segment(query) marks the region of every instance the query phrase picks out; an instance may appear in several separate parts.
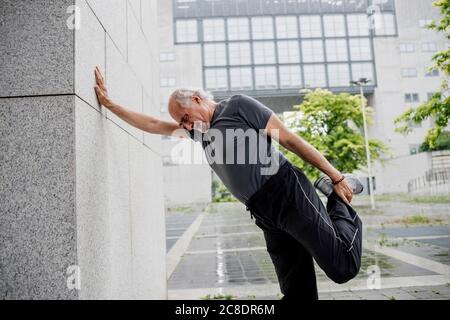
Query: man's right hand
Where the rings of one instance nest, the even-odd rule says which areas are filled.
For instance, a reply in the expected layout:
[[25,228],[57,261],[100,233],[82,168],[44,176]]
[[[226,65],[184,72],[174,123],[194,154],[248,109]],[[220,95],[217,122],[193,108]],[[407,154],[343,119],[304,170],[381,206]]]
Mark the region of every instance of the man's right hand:
[[95,69],[95,73],[96,81],[97,85],[94,87],[99,103],[105,107],[108,108],[112,105],[112,102],[109,97],[107,89],[105,85],[104,79],[98,66]]
[[351,187],[348,182],[345,179],[333,186],[333,188],[335,192],[342,200],[348,204],[350,204],[352,200],[353,196],[353,192]]

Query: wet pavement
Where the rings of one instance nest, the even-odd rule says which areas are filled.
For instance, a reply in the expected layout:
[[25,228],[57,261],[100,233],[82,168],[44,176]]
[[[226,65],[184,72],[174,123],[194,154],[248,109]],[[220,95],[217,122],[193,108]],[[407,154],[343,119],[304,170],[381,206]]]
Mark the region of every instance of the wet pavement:
[[[178,263],[168,279],[169,299],[199,299],[216,295],[230,295],[235,299],[277,299],[281,297],[274,268],[266,249],[263,234],[250,217],[244,206],[238,203],[212,204],[207,211],[192,213],[167,213],[166,218],[167,249],[168,253],[173,245],[196,220],[198,227],[193,233],[193,237],[186,240],[186,250],[181,253]],[[427,211],[441,222],[437,225],[407,226],[388,223],[402,216],[401,211],[395,208],[395,202],[384,206],[388,212],[367,213],[363,203],[359,211],[365,225],[363,254],[361,271],[356,278],[343,285],[337,285],[330,281],[316,264],[316,270],[320,299],[450,299],[450,226],[448,222],[449,212],[443,208],[449,205],[440,205],[434,210],[427,205]],[[409,204],[402,203],[403,216],[417,213],[417,206],[406,210]]]

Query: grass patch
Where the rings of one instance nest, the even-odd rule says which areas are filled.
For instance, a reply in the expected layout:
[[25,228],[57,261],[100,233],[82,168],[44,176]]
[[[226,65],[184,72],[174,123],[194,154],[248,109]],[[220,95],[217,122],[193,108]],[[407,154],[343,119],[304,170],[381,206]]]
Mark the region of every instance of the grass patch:
[[431,224],[435,224],[442,225],[443,223],[443,219],[437,218],[431,218],[425,215],[421,214],[414,214],[416,215],[406,216],[401,219],[395,220],[394,219],[393,223],[403,224],[407,226],[410,225],[422,225],[427,224],[425,225]]
[[199,298],[202,300],[232,300],[237,297],[232,295],[230,294],[221,295],[223,294],[217,294],[212,296],[209,294],[204,297]]
[[[393,194],[375,195],[375,201],[388,202],[397,201],[413,203],[428,203],[432,204],[437,203],[445,204],[446,203],[450,203],[450,195],[440,195],[436,196],[426,195],[414,195],[403,193],[397,193]],[[360,196],[362,199],[366,197],[369,201],[369,196]]]
[[187,206],[177,206],[169,207],[168,206],[167,211],[175,213],[190,213],[194,211],[192,206],[189,206],[185,205]]

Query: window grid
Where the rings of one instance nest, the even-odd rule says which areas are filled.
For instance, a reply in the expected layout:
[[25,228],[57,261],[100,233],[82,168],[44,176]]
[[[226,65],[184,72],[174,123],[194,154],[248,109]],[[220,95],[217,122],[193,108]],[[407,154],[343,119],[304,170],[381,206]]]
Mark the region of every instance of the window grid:
[[249,40],[250,38],[250,30],[249,19],[247,18],[228,18],[227,21],[228,40],[232,41],[235,40]]
[[272,39],[274,38],[273,17],[253,17],[251,18],[252,30],[252,38],[255,39]]
[[[365,37],[366,31],[358,31],[358,26],[364,25],[363,15],[347,13],[342,14],[336,14],[305,16],[301,15],[277,17],[278,16],[228,18],[224,19],[225,41],[210,43],[221,45],[222,53],[218,52],[218,47],[204,56],[204,79],[206,84],[206,69],[223,67],[227,75],[227,87],[232,88],[231,69],[238,66],[247,68],[251,71],[252,79],[251,87],[255,89],[268,88],[287,88],[286,79],[290,74],[284,75],[284,71],[289,70],[280,67],[293,64],[297,66],[300,71],[300,79],[306,83],[308,76],[303,73],[309,70],[306,65],[311,65],[320,72],[313,80],[322,87],[331,87],[330,81],[342,83],[352,77],[362,69],[367,72],[374,76],[372,49],[372,33]],[[275,67],[276,84],[262,85],[257,86],[255,70],[261,67]],[[327,67],[338,62],[346,62],[346,67],[340,66],[341,70],[348,70],[347,78],[339,76],[339,79],[334,78],[328,81],[329,73]],[[305,17],[308,20],[320,21],[320,24],[313,24],[310,30],[302,30],[302,21]],[[338,25],[330,36],[329,29],[325,35],[325,18],[333,22],[333,26]],[[274,75],[271,70],[263,74],[269,78]],[[319,63],[324,64],[325,72],[321,72],[322,68],[317,65]],[[267,37],[279,41],[266,41]],[[233,31],[240,36],[232,36]],[[323,74],[325,74],[325,84],[323,84]],[[292,29],[296,20],[295,26],[297,30]],[[360,60],[362,63],[353,63]]]
[[255,87],[261,89],[273,89],[277,88],[277,82],[276,67],[273,67],[265,66],[263,67],[255,67],[255,79],[256,77]]
[[332,87],[345,87],[349,85],[350,81],[349,75],[350,73],[349,69],[348,64],[329,64],[328,67],[328,76],[329,86]]
[[300,36],[303,38],[321,38],[323,34],[322,25],[322,17],[319,15],[315,16],[301,16],[299,17],[300,29]]
[[321,64],[318,64],[314,65],[304,65],[303,69],[304,69],[305,88],[322,87],[326,87],[326,78],[325,65]]
[[425,68],[425,76],[428,77],[439,77],[440,75],[439,70],[435,69],[430,70],[427,68]]
[[401,74],[403,78],[410,78],[417,77],[417,75],[418,73],[416,68],[402,68],[401,70]]
[[344,39],[329,39],[325,40],[326,45],[327,61],[330,62],[347,61],[348,59],[347,45],[347,41]]
[[215,18],[213,19],[204,19],[203,22],[203,41],[224,41],[225,39],[225,23],[224,19],[221,19]]
[[361,61],[372,60],[372,58],[371,43],[369,38],[357,38],[355,39],[351,39],[349,40],[350,52],[350,59],[353,61]]
[[206,69],[205,72],[206,88],[209,90],[226,90],[228,89],[227,70],[224,68],[209,68],[211,69]]
[[324,62],[324,50],[323,41],[321,40],[304,40],[303,42],[302,40],[303,61],[306,62]]
[[181,43],[185,42],[187,43],[198,42],[198,31],[197,20],[193,19],[182,19],[176,21],[176,38],[177,42]]
[[288,16],[284,17],[277,17],[275,18],[276,22],[276,34],[278,39],[281,39],[294,38],[294,39],[298,38],[298,30],[297,26],[298,22],[296,16]]
[[413,43],[402,43],[399,45],[399,49],[401,53],[411,53],[415,52],[415,44]]
[[254,64],[272,64],[276,62],[275,51],[275,46],[273,41],[261,41],[259,42],[253,42],[253,48]]
[[228,45],[229,65],[250,65],[251,63],[251,54],[250,43],[248,42],[230,42]]
[[280,66],[279,68],[280,80],[280,88],[298,88],[302,87],[302,76],[301,67],[298,65],[292,65],[290,66],[286,65],[284,66]]
[[406,103],[420,102],[418,101],[420,101],[419,96],[419,94],[417,93],[406,93],[404,97]]
[[427,42],[422,44],[422,51],[425,52],[436,52],[437,50],[437,46],[435,42]]
[[238,90],[253,89],[252,70],[250,67],[240,68],[233,67],[235,68],[230,68],[230,86],[232,90]]
[[300,56],[298,43],[297,41],[293,41],[287,40],[289,41],[278,41],[277,45],[278,53],[278,61],[280,64],[285,63],[299,63],[300,61]]
[[375,34],[378,36],[388,36],[395,35],[396,33],[395,18],[394,14],[390,13],[380,13],[375,15],[374,16],[374,20]]
[[351,68],[352,66],[352,79],[353,81],[357,81],[362,78],[373,79],[373,64],[371,63],[352,63]]
[[204,47],[204,62],[205,66],[222,66],[226,65],[226,48],[225,43],[215,43],[213,44],[205,44]]
[[324,33],[325,37],[342,37],[346,36],[345,23],[344,15],[325,15],[323,16],[324,26]]
[[367,36],[370,34],[369,27],[369,23],[367,15],[363,14],[348,14],[347,17],[347,21],[348,35],[351,36]]

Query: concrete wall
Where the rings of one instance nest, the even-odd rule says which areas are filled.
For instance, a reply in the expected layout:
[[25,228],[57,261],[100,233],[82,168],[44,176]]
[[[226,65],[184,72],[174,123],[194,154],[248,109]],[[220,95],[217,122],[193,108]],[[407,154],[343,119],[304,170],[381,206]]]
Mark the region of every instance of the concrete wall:
[[[159,24],[159,43],[161,52],[173,52],[175,56],[175,61],[160,62],[160,76],[167,78],[176,78],[175,86],[171,87],[160,87],[161,108],[163,112],[161,117],[169,121],[173,121],[167,110],[167,103],[170,95],[176,87],[203,87],[201,46],[197,44],[187,45],[174,45],[174,38],[172,6],[172,1],[164,0],[158,0]],[[185,204],[200,204],[211,201],[211,170],[206,161],[202,164],[182,165],[181,166],[172,164],[164,166],[163,172],[164,176],[164,182],[165,205],[170,206]],[[163,139],[163,154],[166,159],[169,158],[174,148],[180,145],[180,139]],[[190,148],[195,148],[194,142],[181,142],[191,144]]]
[[431,168],[431,153],[418,153],[420,154],[406,156],[388,160],[383,163],[380,162],[376,163],[373,169],[373,173],[376,177],[376,194],[394,193],[401,192],[408,192],[408,182],[416,178],[423,177],[428,169]]
[[[162,299],[167,298],[165,262],[165,236],[162,182],[161,140],[159,136],[145,134],[122,121],[108,110],[99,107],[93,89],[95,64],[104,70],[109,93],[115,101],[135,110],[159,117],[159,74],[157,36],[157,1],[139,0],[104,0],[22,1],[3,0],[0,5],[0,131],[0,298],[13,299],[104,299],[119,298]],[[75,25],[80,27],[73,30],[73,20],[67,10],[72,4],[80,10]],[[80,290],[68,285],[81,283]]]

